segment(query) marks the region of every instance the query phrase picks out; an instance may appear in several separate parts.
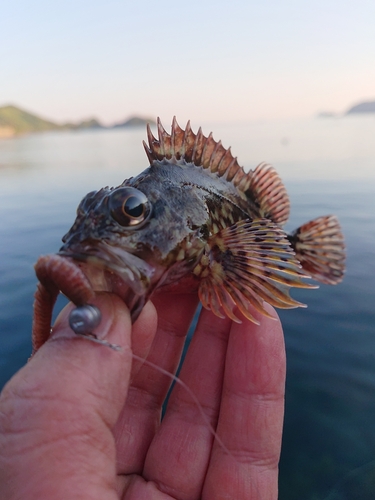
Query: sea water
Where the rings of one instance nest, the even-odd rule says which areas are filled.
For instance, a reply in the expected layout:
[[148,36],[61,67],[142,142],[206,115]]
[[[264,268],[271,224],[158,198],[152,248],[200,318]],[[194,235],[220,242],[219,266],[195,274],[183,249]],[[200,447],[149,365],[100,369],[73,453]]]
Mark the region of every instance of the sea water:
[[[322,285],[319,290],[294,290],[291,295],[309,305],[307,309],[281,311],[287,350],[287,374],[286,411],[280,472],[280,500],[365,500],[375,498],[375,192],[375,116],[280,121],[264,121],[230,124],[202,124],[204,132],[213,131],[215,139],[221,139],[225,147],[230,146],[245,169],[252,168],[262,161],[272,162],[283,179],[291,200],[291,217],[286,229],[291,230],[310,219],[332,213],[339,216],[347,244],[347,273],[342,284],[335,287]],[[38,134],[0,141],[0,387],[26,362],[31,350],[30,338],[33,296],[36,284],[33,266],[39,255],[54,252],[60,247],[62,237],[72,224],[79,201],[88,192],[104,186],[115,186],[148,166],[141,142],[146,132],[142,129]],[[201,124],[191,123],[194,131]]]

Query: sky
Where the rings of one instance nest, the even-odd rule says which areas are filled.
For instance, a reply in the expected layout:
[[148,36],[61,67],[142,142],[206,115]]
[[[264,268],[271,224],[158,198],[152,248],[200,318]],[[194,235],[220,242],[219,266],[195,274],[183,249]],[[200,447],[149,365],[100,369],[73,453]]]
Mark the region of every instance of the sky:
[[194,123],[237,122],[311,116],[321,111],[343,112],[361,100],[375,100],[375,0],[193,0],[180,2],[165,0],[4,0],[0,9],[0,105],[14,104],[52,120],[61,121],[76,121],[95,116],[105,124],[114,124],[134,114],[149,117],[159,116],[168,123],[175,114],[181,124],[190,118]]

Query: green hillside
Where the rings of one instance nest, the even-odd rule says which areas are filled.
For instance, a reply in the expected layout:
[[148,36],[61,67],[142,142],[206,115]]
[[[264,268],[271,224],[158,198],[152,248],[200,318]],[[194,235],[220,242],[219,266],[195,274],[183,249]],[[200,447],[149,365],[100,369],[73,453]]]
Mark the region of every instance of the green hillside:
[[13,135],[24,134],[34,132],[40,132],[60,129],[62,126],[47,120],[45,120],[37,116],[12,105],[0,107],[0,135],[2,129],[8,132],[6,135]]
[[13,105],[8,105],[0,107],[0,138],[11,137],[24,134],[49,131],[54,130],[80,130],[125,127],[135,127],[141,125],[146,125],[146,123],[155,124],[154,120],[150,119],[146,119],[134,116],[123,122],[112,127],[105,127],[95,118],[90,118],[77,123],[58,123],[49,121],[19,108]]

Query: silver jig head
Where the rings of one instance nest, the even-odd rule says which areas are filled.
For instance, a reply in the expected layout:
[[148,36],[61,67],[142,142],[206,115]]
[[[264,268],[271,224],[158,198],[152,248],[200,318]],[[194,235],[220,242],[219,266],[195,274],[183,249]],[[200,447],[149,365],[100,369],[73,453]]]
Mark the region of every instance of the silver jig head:
[[101,323],[101,312],[96,306],[89,304],[85,304],[85,305],[77,307],[70,312],[69,319],[69,324],[74,333],[88,340],[111,348],[115,350],[119,350],[122,348],[116,344],[112,344],[104,340],[98,339],[96,335],[91,332]]
[[101,313],[99,309],[93,305],[87,304],[82,306],[79,306],[72,310],[69,317],[69,324],[71,328],[76,334],[80,334],[82,335],[90,333],[100,324],[101,320]]

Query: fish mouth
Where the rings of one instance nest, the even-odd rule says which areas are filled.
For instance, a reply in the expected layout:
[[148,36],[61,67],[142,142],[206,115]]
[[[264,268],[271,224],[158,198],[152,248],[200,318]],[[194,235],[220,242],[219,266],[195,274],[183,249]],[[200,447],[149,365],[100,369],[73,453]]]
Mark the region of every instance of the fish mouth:
[[114,293],[122,299],[130,310],[133,322],[137,318],[153,290],[160,279],[162,272],[154,265],[124,249],[109,244],[105,242],[99,242],[64,246],[59,250],[58,255],[72,259],[83,272],[95,292],[104,291]]

